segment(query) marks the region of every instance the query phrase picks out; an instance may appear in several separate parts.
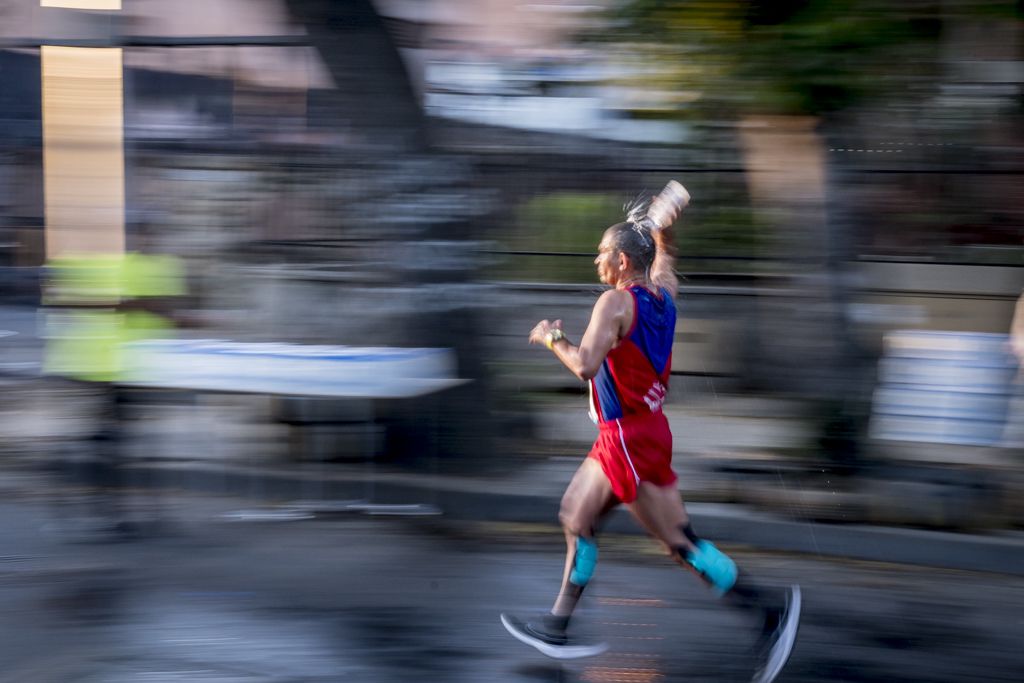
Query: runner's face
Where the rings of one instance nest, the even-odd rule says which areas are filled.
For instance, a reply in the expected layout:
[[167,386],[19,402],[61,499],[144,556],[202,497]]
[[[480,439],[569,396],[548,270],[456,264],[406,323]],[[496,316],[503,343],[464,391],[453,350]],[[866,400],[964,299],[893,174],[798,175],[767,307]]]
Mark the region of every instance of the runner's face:
[[614,286],[617,282],[619,278],[620,268],[620,254],[612,248],[612,233],[609,229],[605,233],[598,247],[598,255],[594,261],[597,267],[597,272],[600,282]]

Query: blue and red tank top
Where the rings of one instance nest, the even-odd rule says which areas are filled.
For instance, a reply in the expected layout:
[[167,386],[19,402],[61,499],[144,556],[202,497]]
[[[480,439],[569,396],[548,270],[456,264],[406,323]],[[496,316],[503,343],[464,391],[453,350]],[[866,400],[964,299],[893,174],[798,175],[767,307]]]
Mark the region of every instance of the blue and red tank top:
[[634,298],[633,319],[629,332],[607,355],[596,375],[590,381],[590,416],[596,423],[605,423],[632,415],[660,412],[666,395],[671,367],[671,357],[676,321],[675,302],[664,287],[656,294],[641,286],[632,286],[628,290]]

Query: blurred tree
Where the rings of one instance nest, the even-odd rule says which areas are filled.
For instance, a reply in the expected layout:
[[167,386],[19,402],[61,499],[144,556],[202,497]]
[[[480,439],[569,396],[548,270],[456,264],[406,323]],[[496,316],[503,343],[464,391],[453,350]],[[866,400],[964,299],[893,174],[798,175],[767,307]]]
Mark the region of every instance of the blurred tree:
[[822,115],[918,86],[927,86],[942,71],[942,42],[951,25],[978,20],[1019,21],[1024,18],[1024,0],[756,0],[629,0],[612,8],[603,27],[580,36],[585,41],[598,41],[620,47],[634,64],[646,62],[649,68],[637,70],[640,84],[668,89],[675,93],[678,106],[670,115],[694,119],[711,115],[718,119],[741,113]]
[[940,36],[942,4],[934,1],[836,0],[632,0],[613,11],[608,28],[588,38],[619,44],[636,53],[638,59],[676,62],[676,69],[656,71],[660,86],[697,94],[674,113],[688,118],[758,113],[818,115],[842,109],[865,98],[905,86],[909,79],[926,76]]

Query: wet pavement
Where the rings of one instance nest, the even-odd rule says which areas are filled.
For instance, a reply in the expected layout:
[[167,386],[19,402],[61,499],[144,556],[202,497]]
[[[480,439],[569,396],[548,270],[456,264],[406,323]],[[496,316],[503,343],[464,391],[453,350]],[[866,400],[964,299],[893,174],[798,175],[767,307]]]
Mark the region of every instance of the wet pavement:
[[[597,575],[575,623],[582,636],[608,640],[611,651],[593,659],[559,664],[508,637],[497,620],[500,610],[539,611],[549,606],[563,563],[560,535],[551,526],[343,515],[279,522],[236,521],[239,500],[192,496],[162,502],[160,533],[129,542],[107,542],[60,508],[37,500],[4,504],[3,553],[0,557],[1,681],[294,683],[300,681],[467,681],[633,683],[648,681],[744,681],[752,672],[752,625],[714,600],[696,580],[667,561],[646,538],[612,534],[603,537]],[[730,547],[742,566],[771,585],[799,582],[804,588],[805,614],[794,656],[780,681],[1017,681],[1024,666],[1023,577],[843,560]]]

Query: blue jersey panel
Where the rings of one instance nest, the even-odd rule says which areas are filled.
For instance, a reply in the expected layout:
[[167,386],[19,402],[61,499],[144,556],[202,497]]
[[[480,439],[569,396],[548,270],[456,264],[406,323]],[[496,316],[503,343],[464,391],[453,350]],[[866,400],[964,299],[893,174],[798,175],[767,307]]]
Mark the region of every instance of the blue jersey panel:
[[609,421],[621,418],[624,414],[613,379],[606,360],[604,361],[592,381],[592,385],[597,394],[596,398],[600,407],[601,416],[604,421]]
[[672,350],[676,318],[675,303],[663,287],[660,300],[645,288],[637,287],[632,290],[636,298],[637,308],[636,316],[637,324],[629,338],[644,354],[651,362],[656,373],[661,374],[664,370]]

